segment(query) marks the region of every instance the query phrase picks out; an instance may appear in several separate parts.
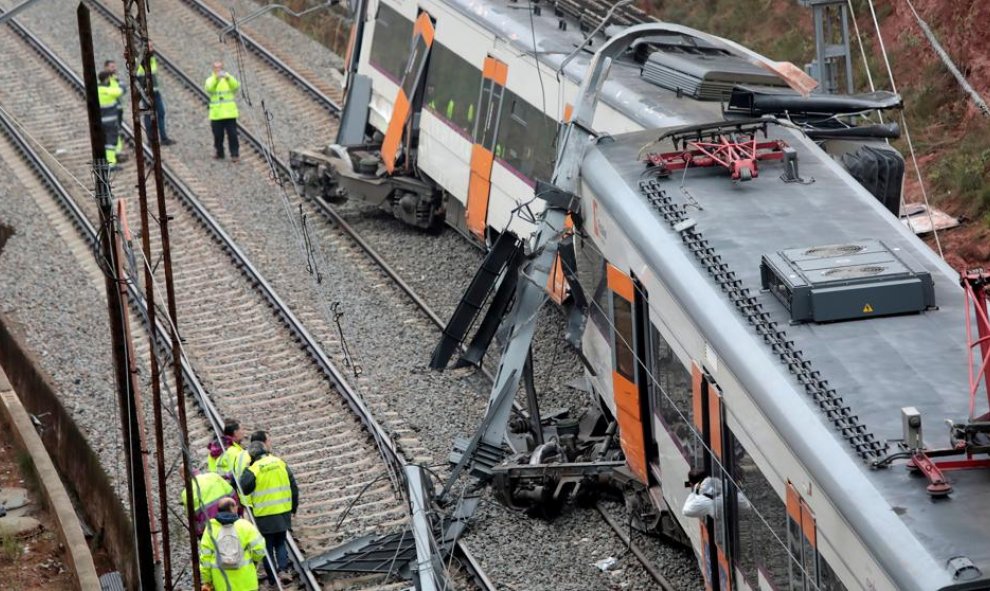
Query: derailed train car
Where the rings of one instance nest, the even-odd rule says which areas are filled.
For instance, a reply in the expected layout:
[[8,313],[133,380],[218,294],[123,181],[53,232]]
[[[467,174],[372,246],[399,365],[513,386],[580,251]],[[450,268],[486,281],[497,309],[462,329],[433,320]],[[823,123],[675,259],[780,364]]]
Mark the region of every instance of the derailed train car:
[[[975,394],[968,328],[990,340],[982,273],[960,277],[897,221],[903,163],[881,140],[897,133],[891,126],[851,126],[843,115],[900,105],[896,96],[805,97],[785,68],[724,41],[677,27],[660,28],[611,62],[611,76],[598,88],[599,104],[581,128],[593,142],[582,155],[575,190],[573,268],[564,269],[587,296],[581,343],[593,394],[617,424],[625,465],[656,508],[676,522],[698,555],[708,587],[724,589],[990,589],[990,556],[979,499],[988,489],[986,423],[974,414],[944,430],[932,429],[944,419],[961,417]],[[493,2],[399,2],[370,0],[360,6],[341,139],[325,150],[297,150],[292,160],[306,186],[330,199],[357,198],[384,206],[409,223],[429,228],[444,220],[482,242],[508,232],[527,235],[535,219],[517,212],[543,206],[532,198],[537,179],[550,179],[559,150],[556,128],[569,114],[601,37],[591,36],[568,4]],[[683,484],[692,468],[712,477],[713,518],[686,518],[680,510],[691,490]],[[623,12],[612,24],[631,25],[640,15]]]
[[[338,138],[323,148],[298,148],[289,157],[304,190],[334,202],[352,199],[381,206],[403,221],[421,228],[434,228],[445,222],[483,244],[505,229],[526,233],[532,229],[532,223],[513,214],[528,199],[537,180],[548,180],[554,165],[558,124],[567,119],[590,55],[609,29],[652,20],[636,8],[616,9],[603,31],[588,38],[588,31],[600,22],[606,11],[599,3],[483,1],[474,0],[434,1],[363,0],[355,5],[356,21],[347,58],[347,99]],[[632,51],[622,72],[616,72],[604,89],[594,120],[595,128],[607,133],[620,133],[679,123],[704,122],[720,115],[718,99],[727,99],[736,82],[767,88],[787,86],[773,73],[757,68],[698,38],[670,33]],[[687,98],[695,96],[706,100],[658,100],[658,83]],[[872,183],[876,183],[875,157],[860,155]],[[899,194],[899,181],[886,188],[886,195]],[[850,150],[849,144],[832,141],[835,150]],[[897,106],[888,97],[883,106]]]

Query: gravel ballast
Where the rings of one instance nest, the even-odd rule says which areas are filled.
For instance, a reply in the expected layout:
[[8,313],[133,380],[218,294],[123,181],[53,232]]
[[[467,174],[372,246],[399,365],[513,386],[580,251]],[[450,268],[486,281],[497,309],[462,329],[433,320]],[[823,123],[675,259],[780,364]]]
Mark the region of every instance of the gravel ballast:
[[[343,332],[353,358],[363,369],[362,377],[351,380],[374,406],[394,415],[393,429],[408,429],[437,465],[445,462],[453,436],[472,433],[484,410],[489,388],[485,380],[464,371],[437,373],[426,368],[439,332],[345,240],[308,209],[309,238],[327,255],[319,286],[307,271],[306,257],[300,252],[296,201],[286,204],[266,175],[264,164],[243,145],[240,165],[209,160],[211,148],[204,108],[171,77],[164,76],[170,135],[181,143],[165,150],[166,163],[206,184],[222,205],[213,212],[338,362],[344,359],[329,304],[338,301]],[[516,589],[561,589],[654,588],[653,583],[594,511],[570,511],[551,524],[536,522],[487,503],[468,539],[493,579]],[[446,319],[481,259],[481,253],[449,229],[438,237],[422,234],[380,213],[359,207],[346,207],[345,216]],[[90,327],[72,327],[68,320],[52,323],[46,320],[59,309],[57,297],[41,295],[42,290],[5,281],[0,288],[5,303],[41,320],[46,332],[37,341],[67,351],[53,363],[57,379],[73,380],[89,373],[75,409],[84,416],[101,396],[113,403],[108,352],[100,363],[86,363],[75,350],[81,341],[92,350],[109,351],[103,304],[98,290],[90,286],[92,302],[81,288],[73,298]],[[545,408],[585,406],[587,396],[563,385],[581,373],[579,362],[559,340],[560,314],[547,308],[535,345],[537,380]],[[73,10],[25,11],[21,19],[72,64],[79,63]],[[310,137],[303,122],[293,122],[291,113],[277,113],[277,91],[251,83],[257,109],[263,96],[273,112],[272,131],[279,156],[295,145],[316,145],[327,138]],[[252,22],[251,27],[278,29],[280,49],[305,57],[310,68],[334,63],[329,52],[276,19],[265,17]],[[199,50],[173,54],[164,40],[156,44],[187,71],[206,75],[214,55],[230,55],[230,46],[219,45],[215,36],[197,40]],[[99,55],[119,55],[119,37],[94,15]],[[160,7],[151,15],[158,38],[179,29],[169,15],[180,10]],[[14,217],[20,208],[5,198],[0,210],[17,228],[26,221]],[[608,556],[621,556],[620,565],[603,574],[593,563]],[[46,263],[57,278],[74,262]],[[0,261],[16,268],[31,261],[8,262],[9,242]],[[80,337],[85,331],[103,331],[102,341]],[[252,107],[242,104],[242,119],[250,120]],[[697,570],[683,587],[697,588]],[[686,560],[673,552],[657,560]],[[50,287],[65,287],[65,280],[52,280]]]

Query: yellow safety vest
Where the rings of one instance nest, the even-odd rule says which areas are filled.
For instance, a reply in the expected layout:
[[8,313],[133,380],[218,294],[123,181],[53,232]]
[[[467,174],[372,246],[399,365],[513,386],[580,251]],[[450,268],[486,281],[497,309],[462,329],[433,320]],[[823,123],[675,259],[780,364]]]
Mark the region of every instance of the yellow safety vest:
[[221,569],[217,555],[216,542],[221,532],[222,524],[214,518],[209,524],[201,539],[199,552],[201,581],[205,584],[211,585],[214,591],[241,591],[258,589],[257,571],[255,565],[263,559],[265,554],[265,541],[255,526],[245,519],[238,519],[233,525],[241,542],[243,556],[238,567]]
[[[102,85],[98,86],[98,98],[101,109],[101,119],[105,123],[116,123],[117,119],[116,111],[118,99],[122,96],[123,91],[119,85],[112,83],[109,85]],[[112,121],[110,116],[112,113]]]
[[204,84],[204,88],[209,95],[209,120],[236,119],[239,115],[235,97],[235,93],[239,87],[239,82],[231,75],[218,79],[215,75],[211,74]]
[[248,469],[255,475],[256,481],[255,489],[251,492],[251,502],[255,516],[259,517],[289,513],[292,509],[292,500],[291,487],[285,462],[279,458],[272,455],[265,455],[253,463]]
[[[158,69],[158,65],[156,56],[151,56],[150,60],[153,91],[157,93],[159,89],[157,73]],[[143,87],[144,83],[145,71],[143,64],[139,63],[137,68],[136,75],[139,84]]]
[[109,165],[116,165],[117,161],[116,154],[119,130],[117,126],[118,118],[118,100],[124,92],[119,85],[115,86],[109,85],[99,85],[98,90],[98,98],[101,114],[101,122],[105,137],[105,157]]
[[118,97],[116,102],[118,109],[123,109],[123,104],[121,99],[123,94],[123,91],[116,73],[109,78],[109,87],[114,88],[121,89],[121,97]]
[[233,443],[227,447],[219,458],[208,458],[208,469],[212,472],[216,473],[223,477],[239,480],[244,471],[250,463],[250,455],[238,443]]
[[[208,472],[195,475],[192,484],[194,502],[193,509],[197,512],[206,512],[219,502],[221,498],[232,495],[234,491],[230,483],[218,474]],[[183,489],[181,501],[184,507],[187,505],[187,492]]]

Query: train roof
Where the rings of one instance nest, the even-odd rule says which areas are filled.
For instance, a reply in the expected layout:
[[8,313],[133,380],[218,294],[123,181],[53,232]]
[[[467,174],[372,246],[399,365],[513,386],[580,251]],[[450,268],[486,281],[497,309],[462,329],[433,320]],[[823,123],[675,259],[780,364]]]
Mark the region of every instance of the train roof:
[[[880,442],[902,437],[900,408],[914,406],[923,414],[928,447],[945,447],[949,440],[943,419],[964,420],[968,403],[965,320],[966,311],[958,275],[835,162],[797,129],[772,125],[769,137],[782,139],[797,151],[800,174],[812,184],[783,183],[780,163],[766,164],[761,177],[749,183],[732,183],[723,169],[691,170],[684,179],[690,198],[680,189],[680,172],[666,182],[666,190],[676,204],[695,199],[689,213],[699,230],[829,384]],[[953,491],[949,499],[934,502],[925,491],[924,480],[910,478],[902,465],[875,471],[857,455],[704,270],[639,189],[645,168],[639,153],[642,147],[672,126],[711,122],[722,118],[719,102],[688,99],[642,78],[642,65],[625,56],[614,64],[598,98],[648,130],[608,138],[588,151],[581,171],[584,180],[672,293],[704,329],[709,339],[845,517],[851,528],[869,544],[889,572],[903,589],[939,589],[956,583],[946,563],[962,555],[990,576],[990,540],[984,532],[990,511],[980,501],[990,486],[990,471],[952,471]],[[763,255],[789,249],[858,242],[877,240],[932,276],[937,309],[915,314],[830,323],[789,325],[789,311],[769,293],[761,291],[760,261]],[[534,54],[554,70],[587,36],[571,18],[554,15],[551,6],[530,20],[530,4],[504,0],[444,0],[450,6],[521,51]],[[587,50],[579,52],[564,68],[565,77],[580,83],[603,36],[599,34]],[[562,18],[572,25],[565,31],[557,26]]]
[[[690,169],[682,179],[680,171],[658,182],[675,204],[685,205],[698,230],[795,344],[879,441],[902,438],[900,408],[914,406],[922,412],[928,447],[948,447],[948,434],[943,419],[965,420],[968,410],[968,378],[964,299],[957,275],[821,149],[795,129],[771,124],[769,139],[781,139],[797,151],[800,174],[809,184],[783,183],[781,163],[764,163],[756,180],[734,183],[723,168]],[[639,187],[646,170],[640,150],[663,131],[651,130],[602,139],[587,153],[581,173],[584,181],[658,276],[699,324],[723,357],[826,491],[850,524],[874,548],[896,545],[898,556],[879,557],[891,573],[907,572],[925,562],[939,570],[935,573],[906,575],[903,588],[935,588],[953,582],[943,577],[948,559],[966,556],[985,574],[990,574],[990,539],[986,535],[988,509],[982,504],[990,485],[990,470],[950,472],[954,490],[949,499],[933,501],[926,492],[924,479],[910,478],[903,465],[876,471],[861,459],[729,301]],[[857,242],[876,239],[932,276],[937,308],[921,313],[819,324],[789,325],[790,313],[771,293],[761,290],[760,266],[763,255],[789,249]],[[817,416],[817,429],[802,423],[795,404]],[[909,543],[902,535],[905,528],[917,543]]]
[[[583,44],[588,33],[581,31],[576,22],[567,16],[555,16],[552,6],[543,6],[542,14],[530,19],[530,4],[505,0],[444,0],[447,4],[504,40],[520,51],[537,55],[542,63],[556,71],[570,53]],[[715,102],[702,103],[697,101],[659,101],[654,98],[659,93],[673,95],[640,76],[641,65],[628,58],[621,58],[613,68],[599,96],[600,100],[646,128],[668,125],[673,121],[691,121],[697,118],[700,110],[714,117],[719,111],[719,104]],[[563,71],[564,75],[576,84],[582,80],[595,51],[604,42],[605,36],[599,33],[592,39],[592,43],[567,63]],[[557,26],[560,19],[569,22],[570,26],[564,31]],[[562,113],[557,113],[557,118],[562,118]]]

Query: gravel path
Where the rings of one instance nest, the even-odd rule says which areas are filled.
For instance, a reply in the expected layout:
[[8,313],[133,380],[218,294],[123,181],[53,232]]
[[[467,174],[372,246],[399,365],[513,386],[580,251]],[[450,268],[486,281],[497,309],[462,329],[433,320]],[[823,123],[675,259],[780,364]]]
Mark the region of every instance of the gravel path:
[[[266,176],[264,164],[241,146],[246,160],[239,165],[209,161],[210,145],[203,106],[189,93],[180,90],[176,80],[164,77],[171,135],[181,143],[166,150],[166,162],[209,188],[211,198],[221,203],[213,212],[339,362],[344,359],[328,304],[338,301],[344,335],[355,360],[365,371],[355,384],[399,437],[423,444],[432,463],[444,463],[454,435],[472,433],[483,411],[489,387],[485,381],[465,372],[430,373],[426,365],[438,333],[381,275],[369,269],[359,253],[307,208],[310,237],[327,256],[321,285],[316,285],[300,252],[292,216],[298,203],[284,203]],[[549,525],[517,517],[499,507],[488,507],[469,539],[494,579],[512,588],[542,589],[653,588],[641,568],[631,565],[620,574],[603,575],[592,564],[603,556],[621,554],[621,544],[593,512],[575,510]],[[425,236],[377,212],[350,206],[344,213],[444,317],[450,313],[480,259],[481,254],[450,230],[438,237]],[[560,318],[556,311],[547,314],[536,341],[537,382],[546,408],[562,406],[582,408],[586,396],[562,385],[581,373],[576,360],[558,340]],[[21,19],[74,64],[79,63],[73,11],[31,10]],[[328,71],[332,54],[276,19],[266,17],[251,23],[251,27],[279,29],[280,48]],[[327,140],[288,114],[276,114],[271,126],[280,153],[297,144],[316,145]],[[199,51],[176,54],[182,68],[205,75],[215,55],[233,55],[230,46],[221,46],[214,36],[199,35],[194,39]],[[190,29],[186,19],[172,20],[172,1],[152,12],[153,33],[172,32],[172,38],[152,35],[163,54],[183,46],[173,31]],[[79,357],[70,352],[79,345],[72,333],[57,333],[63,322],[44,324],[51,333],[39,338],[41,343],[62,343],[66,354],[53,364],[57,372],[77,379]],[[51,318],[58,299],[35,303],[38,290],[3,284],[2,290],[16,290],[3,304],[20,306],[35,318]],[[75,406],[83,416],[99,392],[113,400],[108,358],[100,365],[91,364],[84,370],[92,375],[91,394]],[[99,56],[120,54],[119,35],[94,15]],[[106,341],[103,306],[79,299],[79,304]],[[259,109],[262,96],[278,97],[277,90],[254,84],[250,71],[246,77]],[[534,575],[544,564],[534,550],[553,555],[556,568]],[[80,340],[96,351],[109,351],[88,338]],[[292,435],[273,433],[276,443]],[[591,541],[586,544],[574,542],[576,534]],[[21,260],[13,268],[35,268]]]

